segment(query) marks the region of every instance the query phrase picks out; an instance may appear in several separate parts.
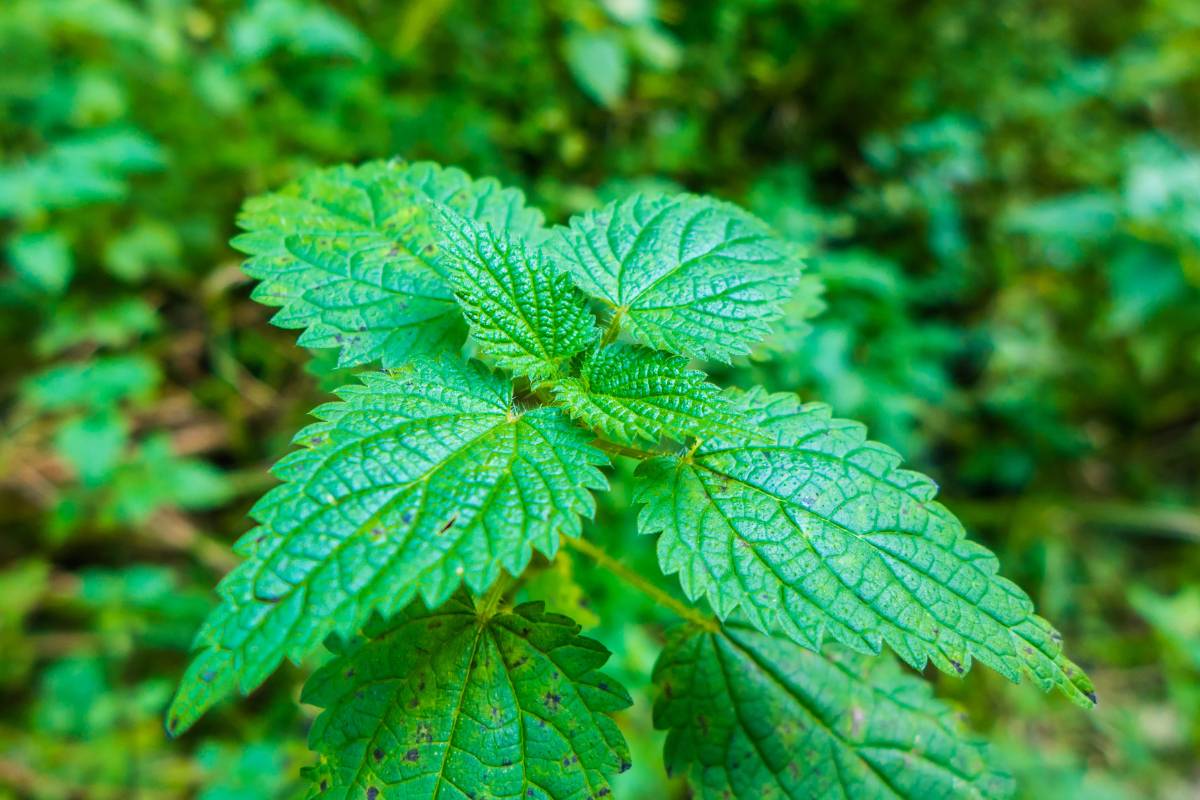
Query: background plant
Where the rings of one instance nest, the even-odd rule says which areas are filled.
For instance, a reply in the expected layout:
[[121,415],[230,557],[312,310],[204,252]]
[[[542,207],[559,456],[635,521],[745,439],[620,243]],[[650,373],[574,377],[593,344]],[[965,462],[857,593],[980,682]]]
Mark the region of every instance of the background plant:
[[[309,710],[294,710],[295,671],[280,672],[248,706],[227,707],[179,743],[165,745],[159,721],[213,582],[235,563],[227,550],[266,471],[326,389],[347,382],[320,353],[313,366],[251,304],[227,242],[241,198],[283,185],[312,166],[398,154],[453,163],[522,187],[554,222],[639,186],[692,188],[741,202],[805,247],[825,290],[806,294],[813,329],[784,356],[713,370],[713,381],[796,390],[859,419],[943,484],[943,495],[1064,633],[1096,682],[1104,704],[1089,715],[995,683],[985,670],[939,686],[1003,747],[1024,791],[1132,796],[1194,794],[1196,660],[1190,656],[1196,568],[1197,332],[1193,181],[1197,23],[1189,3],[974,3],[730,2],[697,10],[686,4],[251,4],[75,2],[9,2],[0,14],[5,67],[0,85],[0,201],[7,268],[2,298],[4,597],[5,784],[17,795],[162,796],[289,796]],[[576,558],[566,570],[589,606],[572,614],[622,657],[609,668],[628,684],[652,665],[668,618]],[[606,548],[645,573],[656,568],[621,499],[597,510]],[[98,371],[114,388],[47,408],[37,374],[66,365]],[[655,751],[644,697],[619,719],[635,749]],[[617,791],[658,792],[664,777],[635,764]],[[168,465],[205,478],[151,482]],[[606,620],[629,613],[648,624],[614,630]]]

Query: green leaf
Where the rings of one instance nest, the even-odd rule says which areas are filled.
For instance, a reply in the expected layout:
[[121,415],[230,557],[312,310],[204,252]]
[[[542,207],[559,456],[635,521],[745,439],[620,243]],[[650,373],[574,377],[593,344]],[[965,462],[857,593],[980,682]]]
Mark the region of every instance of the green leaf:
[[8,256],[15,274],[22,282],[39,292],[54,295],[62,294],[70,282],[74,271],[74,261],[69,242],[60,231],[41,231],[24,233],[10,240],[7,246]]
[[393,160],[327,169],[309,174],[280,192],[251,199],[245,204],[238,223],[248,232],[235,238],[234,245],[251,255],[244,270],[261,282],[252,296],[261,303],[282,307],[272,321],[283,328],[305,329],[298,342],[308,348],[339,348],[343,367],[378,361],[394,367],[413,355],[459,345],[463,334],[460,314],[445,274],[437,262],[426,204],[430,199],[450,206],[474,220],[536,241],[543,222],[540,212],[525,207],[522,195],[489,179],[474,181],[457,169]]
[[644,344],[697,358],[727,361],[732,355],[748,353],[750,345],[766,336],[801,268],[792,246],[778,238],[765,223],[733,205],[708,198],[685,194],[670,196],[634,196],[572,219],[568,228],[558,228],[550,244],[553,255],[567,267],[584,290],[611,305],[623,330]]
[[202,460],[180,456],[174,453],[168,436],[160,432],[150,436],[143,442],[134,456],[116,470],[111,478],[104,504],[97,515],[100,523],[112,525],[145,525],[160,508],[175,506],[198,510],[216,507],[228,501],[233,492],[232,483],[215,466]]
[[0,219],[10,216],[31,217],[43,212],[61,208],[69,208],[124,198],[129,190],[129,176],[158,170],[166,165],[163,150],[157,143],[138,130],[126,126],[86,131],[58,141],[40,154],[26,160],[0,165]]
[[555,396],[573,416],[610,439],[631,444],[640,440],[655,443],[664,435],[682,443],[690,437],[700,438],[720,432],[736,432],[736,420],[728,411],[718,388],[707,381],[704,373],[688,369],[686,360],[663,352],[614,343],[594,351],[582,363],[579,377],[566,378],[554,385]]
[[450,281],[480,349],[502,367],[535,380],[557,376],[561,371],[563,363],[592,343],[598,336],[595,319],[588,308],[586,298],[566,274],[556,271],[537,248],[528,247],[521,239],[469,219],[442,205],[432,210],[433,226],[439,235],[439,260],[450,268]]
[[1012,795],[1012,778],[994,768],[985,745],[969,736],[950,708],[932,696],[928,683],[903,673],[892,658],[867,658],[833,646],[823,656],[785,640],[734,624],[716,632],[683,629],[674,633],[656,664],[654,677],[660,693],[654,709],[655,726],[669,731],[664,753],[668,771],[684,775],[696,798],[851,798],[858,800],[877,798],[1003,798]]
[[59,428],[54,437],[55,450],[74,468],[82,485],[93,488],[100,487],[110,478],[121,459],[129,437],[128,423],[113,407],[106,407],[68,421]]
[[564,47],[564,53],[567,65],[576,82],[591,99],[607,108],[615,108],[625,95],[629,80],[629,58],[624,42],[615,32],[576,30],[567,36]]
[[722,620],[738,609],[761,631],[777,629],[803,645],[818,651],[826,635],[861,652],[877,653],[884,642],[917,670],[930,661],[944,671],[962,675],[976,658],[1016,682],[1026,672],[1045,690],[1055,685],[1080,705],[1089,706],[1095,699],[1087,677],[1063,657],[1056,632],[1033,614],[1033,603],[1017,586],[997,574],[998,561],[989,550],[967,539],[961,523],[935,499],[936,485],[923,475],[899,468],[900,457],[888,447],[866,440],[861,424],[831,418],[827,406],[800,404],[793,395],[755,391],[731,395],[735,408],[770,440],[748,444],[736,439],[704,441],[691,457],[660,457],[643,463],[636,499],[646,505],[638,520],[642,533],[659,533],[659,561],[666,574],[677,573],[688,598],[706,597]]
[[118,355],[57,364],[26,379],[22,386],[22,393],[25,400],[41,410],[56,411],[72,408],[103,410],[123,401],[146,399],[162,378],[154,361],[140,355]]
[[462,593],[432,612],[416,604],[390,621],[375,618],[364,631],[367,639],[350,645],[312,676],[305,688],[304,701],[326,708],[310,732],[310,745],[324,757],[314,772],[314,797],[395,800],[420,797],[602,798],[610,794],[607,777],[629,767],[629,751],[615,723],[606,715],[630,706],[631,698],[619,683],[599,671],[610,655],[600,643],[579,635],[579,626],[567,617],[544,612],[542,603],[531,603],[492,615]]
[[548,407],[524,410],[513,405],[511,381],[450,358],[418,361],[390,375],[372,372],[339,392],[344,401],[317,408],[320,421],[297,434],[302,448],[279,462],[274,473],[287,482],[266,494],[251,512],[261,525],[244,536],[235,549],[248,559],[223,580],[218,590],[222,600],[197,637],[198,652],[169,713],[169,728],[174,734],[187,728],[212,704],[235,689],[249,693],[286,657],[298,662],[331,633],[352,634],[376,610],[385,615],[401,610],[418,591],[432,607],[441,603],[462,583],[480,592],[506,570],[516,576],[526,567],[534,548],[550,557],[557,551],[560,532],[578,536],[581,516],[595,511],[590,489],[607,486],[597,466],[607,461],[560,410]]

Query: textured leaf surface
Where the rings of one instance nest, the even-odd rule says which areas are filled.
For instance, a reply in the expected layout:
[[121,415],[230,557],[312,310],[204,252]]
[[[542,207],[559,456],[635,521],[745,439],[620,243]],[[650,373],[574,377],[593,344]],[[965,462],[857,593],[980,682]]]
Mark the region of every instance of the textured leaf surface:
[[397,365],[410,356],[460,344],[463,334],[459,311],[437,259],[426,204],[430,199],[451,206],[467,217],[536,240],[543,224],[540,212],[525,207],[522,195],[489,179],[474,181],[457,169],[393,160],[315,171],[277,193],[253,198],[245,204],[238,222],[247,232],[234,239],[234,245],[250,255],[244,270],[260,282],[253,295],[260,303],[282,307],[272,321],[283,328],[305,329],[298,342],[309,348],[339,348],[342,367],[380,361],[386,366]]
[[614,307],[624,330],[644,344],[697,358],[727,361],[731,355],[747,353],[751,344],[765,337],[801,271],[792,246],[777,238],[766,224],[735,206],[712,199],[689,195],[661,196],[636,195],[571,220],[569,227],[557,229],[549,245],[556,258],[569,268],[580,287]]
[[315,775],[313,796],[326,800],[373,798],[380,800],[493,798],[597,800],[610,794],[607,777],[629,767],[629,754],[621,733],[607,715],[632,703],[624,688],[600,671],[610,654],[599,642],[578,635],[579,627],[567,617],[545,612],[541,603],[530,603],[482,620],[470,598],[461,593],[433,612],[416,605],[390,621],[373,620],[365,632],[369,640],[351,646],[313,675],[305,689],[304,701],[326,708],[311,730],[310,743],[323,757]]
[[921,474],[901,469],[896,452],[867,440],[860,424],[831,418],[827,406],[799,404],[793,396],[755,391],[733,396],[735,407],[770,439],[765,442],[706,440],[691,458],[663,457],[643,463],[637,499],[646,504],[638,522],[643,533],[660,533],[657,552],[665,573],[678,573],[685,593],[694,599],[704,594],[723,620],[737,608],[763,632],[777,627],[796,641],[818,650],[826,635],[863,652],[878,652],[884,642],[918,670],[929,660],[944,671],[962,674],[976,658],[1016,682],[1026,672],[1045,690],[1055,685],[1082,706],[1095,702],[1088,678],[1063,656],[1056,632],[1034,614],[1031,600],[1015,585],[997,574],[998,560],[985,548],[966,539],[962,524],[934,498],[937,486]]
[[485,223],[475,222],[446,207],[435,207],[431,213],[441,250],[440,260],[451,268],[450,281],[480,349],[502,367],[535,379],[559,375],[564,362],[592,343],[599,333],[582,291],[575,287],[569,276],[552,267],[539,250],[528,246],[519,238],[500,232]]
[[248,559],[223,580],[218,589],[222,601],[197,636],[197,654],[168,716],[172,733],[186,728],[214,702],[235,689],[246,693],[262,682],[286,656],[297,662],[332,632],[353,633],[375,609],[386,615],[401,610],[418,591],[434,607],[463,583],[481,592],[505,570],[519,575],[535,549],[552,556],[557,551],[559,531],[579,535],[581,514],[591,515],[595,505],[588,489],[606,486],[597,466],[605,457],[589,445],[590,435],[576,428],[560,410],[546,407],[525,411],[513,407],[511,383],[474,366],[448,359],[418,362],[392,376],[368,373],[361,384],[340,390],[343,401],[316,409],[320,422],[301,431],[296,440],[305,446],[279,462],[274,473],[286,482],[267,493],[251,512],[260,525],[240,540],[236,550]]
[[1004,798],[1012,793],[1012,778],[993,769],[985,746],[968,735],[949,708],[933,697],[926,682],[903,673],[891,658],[867,658],[833,646],[822,656],[782,638],[774,638],[747,627],[728,626],[720,633],[682,630],[673,635],[655,667],[655,680],[661,693],[654,710],[656,727],[669,729],[664,756],[668,770],[686,777],[697,798],[849,798],[865,800],[876,798]]
[[719,432],[736,430],[736,420],[725,407],[726,402],[715,385],[708,383],[703,373],[688,369],[686,360],[663,352],[620,344],[604,346],[591,354],[582,363],[579,376],[565,379],[555,384],[555,394],[573,416],[615,441],[629,443],[641,440],[655,443],[664,435],[681,442],[690,437],[702,437]]

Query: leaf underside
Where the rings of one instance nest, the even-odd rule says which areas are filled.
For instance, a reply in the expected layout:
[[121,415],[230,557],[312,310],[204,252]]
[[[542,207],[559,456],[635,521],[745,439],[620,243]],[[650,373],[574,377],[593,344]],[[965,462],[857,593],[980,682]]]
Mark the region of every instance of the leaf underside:
[[567,617],[545,612],[541,603],[530,603],[482,620],[470,598],[461,592],[437,610],[429,611],[417,603],[388,622],[376,617],[363,632],[367,640],[351,644],[310,678],[302,700],[324,708],[310,732],[311,747],[323,757],[313,772],[312,797],[322,800],[434,798],[441,800],[476,798],[527,800],[602,798],[610,794],[608,777],[629,767],[629,753],[622,735],[608,714],[630,706],[631,698],[619,683],[599,671],[610,655],[600,643],[579,635],[579,626]]
[[462,583],[481,592],[504,571],[521,574],[534,549],[553,557],[561,533],[580,535],[580,515],[592,515],[595,502],[588,490],[608,485],[597,467],[608,462],[560,410],[546,407],[525,411],[513,407],[511,383],[476,366],[446,358],[418,361],[391,376],[375,373],[362,376],[363,384],[341,389],[342,402],[327,404],[314,412],[322,420],[297,434],[302,447],[278,463],[274,473],[286,482],[267,493],[251,512],[260,525],[244,536],[234,549],[247,559],[217,587],[222,601],[197,635],[197,654],[167,717],[170,732],[182,732],[216,701],[235,690],[250,692],[286,658],[298,662],[331,633],[351,634],[375,611],[386,615],[400,611],[417,592],[433,607],[442,602]]
[[972,740],[948,706],[934,698],[926,681],[904,674],[892,658],[868,658],[834,645],[819,655],[786,639],[772,637],[745,626],[729,625],[720,632],[681,629],[672,636],[655,666],[655,680],[660,693],[654,709],[655,726],[669,731],[664,753],[669,772],[684,775],[696,798],[842,798],[864,800],[879,798],[1004,798],[1012,795],[1012,778],[994,768],[984,743]]
[[572,219],[569,226],[556,228],[547,245],[555,260],[565,266],[584,290],[615,308],[622,329],[641,343],[695,358],[728,361],[731,356],[749,353],[751,345],[769,334],[769,323],[777,318],[802,268],[792,246],[777,237],[765,223],[734,205],[694,195],[648,196],[640,194]]
[[252,294],[256,301],[281,308],[272,321],[283,328],[304,329],[298,343],[309,348],[337,348],[341,367],[377,362],[394,367],[412,356],[460,345],[465,333],[451,289],[437,257],[426,205],[430,200],[445,204],[471,219],[535,240],[544,235],[542,213],[526,207],[521,193],[489,179],[473,181],[461,170],[395,159],[314,171],[277,193],[251,198],[244,206],[237,222],[246,232],[234,239],[233,245],[250,255],[243,269],[260,282]]
[[793,394],[731,393],[733,406],[769,440],[762,442],[706,439],[691,457],[664,456],[643,463],[636,498],[645,505],[638,520],[642,533],[659,533],[658,556],[665,573],[677,573],[688,598],[706,597],[721,620],[738,609],[760,631],[780,630],[797,642],[818,651],[827,635],[860,652],[877,653],[885,642],[916,670],[930,662],[953,675],[966,672],[975,658],[1016,682],[1025,673],[1046,690],[1056,686],[1081,706],[1096,701],[1089,680],[1062,652],[1058,634],[1034,612],[1032,602],[1016,585],[998,575],[998,559],[984,547],[966,539],[962,524],[934,498],[937,486],[925,476],[899,468],[899,455],[885,446],[866,440],[861,424],[831,418],[825,405],[800,405]]
[[555,396],[573,416],[614,441],[629,444],[639,442],[657,443],[664,435],[680,442],[736,429],[736,421],[725,407],[726,403],[718,388],[707,381],[704,373],[688,369],[686,360],[663,352],[614,343],[594,351],[582,362],[579,376],[563,379],[554,385]]
[[586,299],[568,275],[553,268],[540,251],[516,237],[499,232],[485,223],[475,222],[446,207],[435,207],[432,212],[434,226],[439,235],[440,261],[449,267],[451,284],[482,354],[490,358],[499,366],[535,380],[556,376],[562,372],[564,363],[593,342],[599,333]]

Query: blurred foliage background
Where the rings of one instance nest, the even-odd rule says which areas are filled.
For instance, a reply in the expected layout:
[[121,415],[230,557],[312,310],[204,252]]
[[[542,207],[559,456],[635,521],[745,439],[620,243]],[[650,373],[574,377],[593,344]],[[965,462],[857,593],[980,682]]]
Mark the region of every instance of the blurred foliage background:
[[[808,248],[812,273],[789,311],[782,356],[719,369],[718,380],[798,390],[860,420],[944,486],[944,497],[1060,629],[1097,686],[1101,705],[1090,714],[977,669],[961,680],[930,676],[993,742],[1028,797],[1200,797],[1200,5],[1193,0],[370,0],[321,3],[314,0],[5,0],[0,9],[0,438],[0,797],[257,799],[295,796],[313,709],[296,705],[303,669],[285,669],[248,701],[223,708],[178,742],[165,739],[160,716],[253,501],[306,413],[343,380],[327,353],[307,354],[254,303],[228,243],[239,202],[316,166],[386,156],[436,160],[520,186],[556,220],[637,188],[684,187],[742,202]],[[616,671],[643,687],[668,618],[582,563],[559,562],[526,590],[570,611],[615,652]],[[621,797],[669,796],[644,692],[622,722],[640,759],[618,787]],[[636,535],[626,495],[605,500],[593,534],[623,560],[655,572],[653,541]]]

